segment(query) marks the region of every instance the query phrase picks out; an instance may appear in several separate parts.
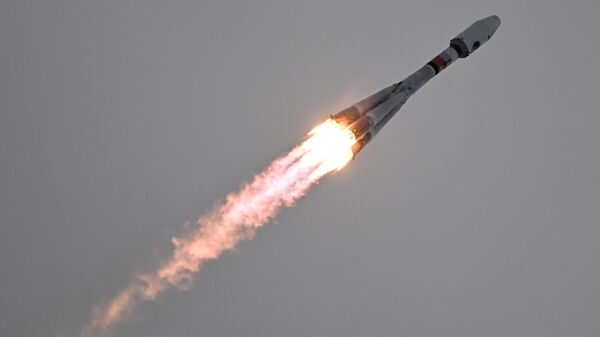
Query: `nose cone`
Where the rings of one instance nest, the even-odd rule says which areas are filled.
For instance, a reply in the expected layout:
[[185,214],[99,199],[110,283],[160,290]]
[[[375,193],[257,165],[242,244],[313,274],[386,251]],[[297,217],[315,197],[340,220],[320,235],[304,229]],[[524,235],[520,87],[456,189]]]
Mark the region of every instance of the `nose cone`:
[[484,44],[494,35],[500,24],[500,17],[493,15],[477,21],[470,26],[453,39],[451,41],[449,45],[457,51],[458,57],[465,58]]
[[500,18],[496,15],[493,15],[483,19],[482,20],[490,29],[492,36],[498,28],[500,26],[501,22]]

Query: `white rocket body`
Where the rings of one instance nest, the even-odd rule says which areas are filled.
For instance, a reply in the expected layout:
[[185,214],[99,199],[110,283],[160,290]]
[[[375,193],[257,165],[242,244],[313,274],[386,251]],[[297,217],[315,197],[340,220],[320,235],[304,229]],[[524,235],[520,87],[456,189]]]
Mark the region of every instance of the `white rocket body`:
[[477,21],[451,40],[449,47],[421,68],[402,81],[394,84],[362,100],[332,117],[336,121],[348,127],[354,134],[357,140],[353,150],[355,156],[391,118],[416,91],[441,71],[459,58],[467,57],[492,37],[500,24],[500,18],[494,15]]

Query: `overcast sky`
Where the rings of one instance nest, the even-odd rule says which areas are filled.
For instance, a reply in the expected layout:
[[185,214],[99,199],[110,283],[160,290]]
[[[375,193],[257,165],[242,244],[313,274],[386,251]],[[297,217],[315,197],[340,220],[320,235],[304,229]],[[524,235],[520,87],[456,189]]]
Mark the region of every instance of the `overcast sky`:
[[600,22],[600,1],[487,1],[278,1],[4,0],[0,4],[0,335],[8,337],[76,337],[94,305],[121,290],[136,273],[148,270],[171,251],[170,239],[186,220],[193,220],[296,143],[316,123],[357,100],[409,75],[446,47],[450,39],[477,19],[497,13],[503,22],[491,41],[465,60],[459,60],[415,94],[371,144],[346,169],[325,179],[292,209],[286,209],[253,240],[205,266],[190,291],[171,291],[157,301],[145,304],[114,332],[117,337],[316,337],[415,336],[473,337],[490,336],[588,337],[600,335],[600,99]]

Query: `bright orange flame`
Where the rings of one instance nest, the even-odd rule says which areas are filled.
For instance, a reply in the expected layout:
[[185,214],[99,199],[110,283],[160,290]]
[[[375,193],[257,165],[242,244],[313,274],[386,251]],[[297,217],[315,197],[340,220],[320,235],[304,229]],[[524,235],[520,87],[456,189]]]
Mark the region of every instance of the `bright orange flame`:
[[300,159],[304,164],[310,166],[315,165],[319,165],[319,169],[314,172],[314,177],[320,177],[327,173],[335,170],[337,171],[344,167],[353,157],[352,147],[356,140],[354,134],[331,118],[322,123],[308,133],[310,137],[300,146],[308,153]]
[[200,270],[204,262],[217,258],[225,251],[233,249],[240,240],[250,239],[256,230],[273,218],[282,206],[292,206],[294,202],[304,195],[308,189],[327,173],[339,170],[353,158],[352,146],[356,141],[353,133],[332,119],[328,119],[310,132],[307,139],[287,154],[275,161],[249,183],[242,186],[238,192],[228,195],[223,202],[198,220],[198,227],[183,235],[172,240],[175,247],[171,256],[154,271],[137,276],[129,285],[111,300],[94,308],[89,322],[82,332],[82,336],[89,337],[109,335],[113,327],[128,316],[137,304],[155,298],[169,287],[176,286],[183,288],[189,287],[193,279],[193,275]]

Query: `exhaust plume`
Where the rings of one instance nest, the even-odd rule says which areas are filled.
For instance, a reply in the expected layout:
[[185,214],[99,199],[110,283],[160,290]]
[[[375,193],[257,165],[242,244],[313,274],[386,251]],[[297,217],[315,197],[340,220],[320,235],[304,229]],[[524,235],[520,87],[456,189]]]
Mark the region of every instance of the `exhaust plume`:
[[332,119],[328,119],[310,132],[307,139],[288,153],[276,160],[262,172],[255,176],[252,181],[242,186],[239,191],[228,195],[225,200],[199,219],[195,228],[187,233],[172,239],[174,250],[171,256],[155,270],[138,276],[134,280],[112,299],[93,308],[90,320],[81,333],[81,337],[95,337],[108,336],[117,323],[127,318],[139,303],[154,299],[164,291],[172,287],[187,289],[191,286],[194,274],[199,272],[204,262],[217,258],[225,251],[233,249],[240,240],[248,240],[252,238],[256,230],[274,217],[282,206],[290,207],[327,173],[341,169],[353,156],[352,147],[356,140],[353,133]]

